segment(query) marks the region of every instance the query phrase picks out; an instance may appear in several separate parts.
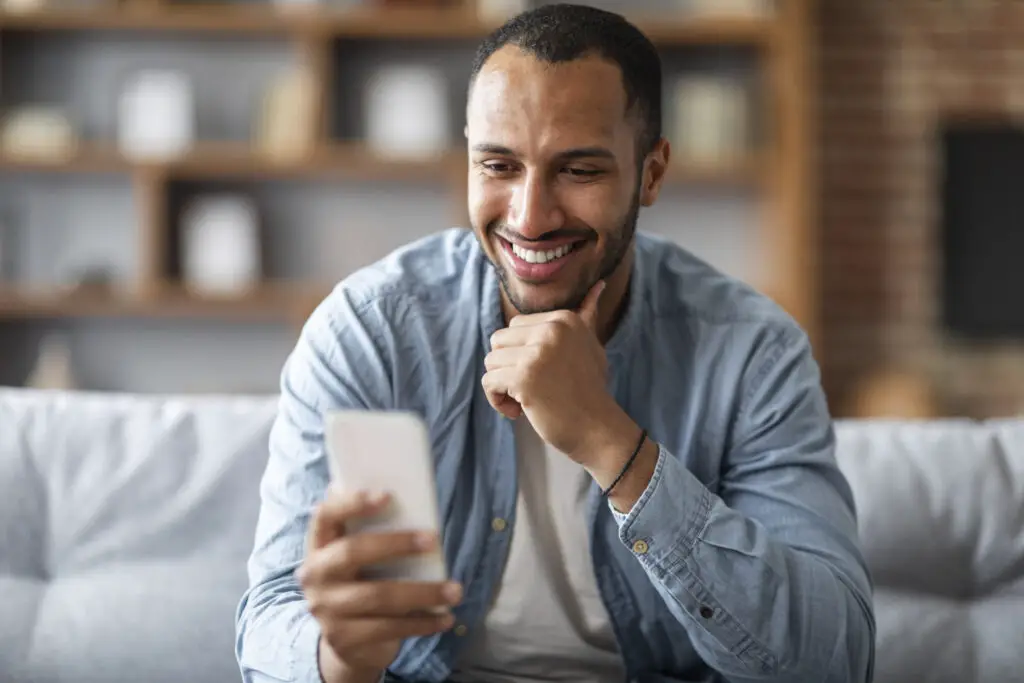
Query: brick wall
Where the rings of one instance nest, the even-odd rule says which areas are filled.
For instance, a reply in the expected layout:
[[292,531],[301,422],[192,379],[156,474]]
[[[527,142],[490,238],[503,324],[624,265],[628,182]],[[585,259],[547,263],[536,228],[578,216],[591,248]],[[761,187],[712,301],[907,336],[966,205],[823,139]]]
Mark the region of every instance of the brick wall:
[[886,366],[905,371],[934,389],[940,413],[980,417],[1024,411],[1024,343],[1001,348],[956,345],[943,335],[939,322],[940,253],[938,249],[939,148],[934,138],[935,123],[944,117],[980,114],[1024,121],[1024,3],[1016,0],[819,0],[817,12],[820,91],[820,167],[824,333],[822,349],[827,389],[837,415],[846,414],[846,404],[865,380]]

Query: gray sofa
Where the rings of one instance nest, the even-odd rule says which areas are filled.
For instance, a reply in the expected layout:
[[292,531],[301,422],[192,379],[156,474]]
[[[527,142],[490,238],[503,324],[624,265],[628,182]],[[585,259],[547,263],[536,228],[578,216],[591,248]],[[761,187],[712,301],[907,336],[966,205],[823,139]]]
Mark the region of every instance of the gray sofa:
[[[149,397],[0,390],[0,682],[21,683],[120,681],[222,683],[240,678],[233,655],[235,606],[246,585],[245,567],[258,507],[258,485],[266,457],[266,441],[275,410],[274,397]],[[854,488],[860,512],[863,539],[877,586],[878,650],[876,680],[882,683],[1001,683],[1024,680],[1024,424],[1023,420],[980,424],[963,421],[924,423],[839,423],[839,459]]]

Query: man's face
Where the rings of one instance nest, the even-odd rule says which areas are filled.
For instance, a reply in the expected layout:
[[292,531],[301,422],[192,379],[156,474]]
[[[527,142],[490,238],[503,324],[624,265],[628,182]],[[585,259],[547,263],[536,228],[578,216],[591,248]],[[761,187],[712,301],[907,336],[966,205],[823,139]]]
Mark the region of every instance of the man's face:
[[499,274],[507,298],[520,313],[527,314],[565,308],[576,309],[598,279],[608,279],[627,266],[641,200],[636,120],[628,111],[619,68],[595,56],[557,64],[543,63],[514,46],[505,46],[489,59],[475,81],[467,106],[467,133],[470,158],[469,215],[477,238]]

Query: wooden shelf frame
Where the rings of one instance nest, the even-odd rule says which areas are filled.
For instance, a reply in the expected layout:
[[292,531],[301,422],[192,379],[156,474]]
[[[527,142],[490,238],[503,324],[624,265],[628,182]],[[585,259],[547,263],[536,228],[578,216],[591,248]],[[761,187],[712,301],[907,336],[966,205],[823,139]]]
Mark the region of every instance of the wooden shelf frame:
[[[466,150],[454,149],[432,158],[416,159],[387,158],[358,143],[333,142],[324,144],[310,154],[292,159],[280,159],[262,153],[249,143],[238,141],[204,141],[196,144],[190,152],[179,157],[161,161],[134,160],[121,154],[114,144],[82,144],[71,156],[53,159],[0,154],[0,172],[108,174],[162,172],[171,180],[274,180],[311,178],[328,180],[423,181],[446,183],[468,172]],[[759,186],[767,182],[768,170],[764,158],[752,156],[725,164],[676,163],[670,170],[665,182],[670,186],[685,186],[695,184],[710,184],[732,186]]]
[[249,291],[236,295],[215,296],[194,294],[179,286],[165,284],[147,291],[96,290],[68,291],[50,288],[0,288],[0,318],[130,318],[141,317],[162,319],[205,318],[234,321],[283,321],[299,325],[330,291],[330,287],[285,283],[266,283]]
[[[400,7],[384,8],[361,7],[335,10],[298,8],[285,10],[269,6],[256,8],[241,5],[152,3],[129,2],[123,5],[110,4],[96,8],[74,9],[48,9],[20,12],[0,11],[0,30],[43,31],[125,30],[136,31],[215,33],[260,36],[274,35],[295,38],[306,36],[333,39],[392,39],[474,40],[484,38],[497,24],[480,21],[470,6],[431,8]],[[674,19],[635,17],[638,26],[657,44],[663,46],[705,45],[768,46],[777,28],[775,18],[695,17]]]
[[[75,315],[155,316],[286,317],[299,324],[315,304],[309,293],[325,292],[324,286],[301,284],[271,285],[234,300],[212,301],[187,295],[168,274],[166,249],[170,241],[168,194],[171,181],[269,180],[315,178],[328,180],[421,181],[438,183],[454,196],[463,197],[467,167],[465,150],[453,150],[437,159],[416,162],[382,159],[360,144],[335,141],[331,135],[333,50],[338,40],[429,40],[453,42],[480,39],[496,26],[478,20],[468,5],[445,8],[400,8],[330,11],[297,9],[293,11],[228,5],[178,5],[170,0],[123,0],[87,10],[50,9],[20,13],[0,12],[0,34],[15,32],[124,31],[273,36],[292,42],[321,89],[322,106],[312,122],[318,141],[311,155],[289,162],[278,162],[259,154],[246,142],[203,141],[181,159],[158,163],[135,162],[120,155],[112,143],[84,143],[71,158],[54,163],[0,156],[0,172],[129,173],[138,198],[141,266],[138,296],[128,299],[99,295],[83,298],[0,290],[0,318]],[[766,88],[764,107],[770,121],[769,144],[763,153],[720,167],[681,164],[669,171],[668,185],[755,186],[764,204],[760,246],[771,270],[762,286],[790,311],[815,341],[820,333],[812,151],[814,137],[811,35],[813,0],[779,0],[776,16],[761,18],[710,17],[674,20],[633,18],[659,47],[723,46],[755,49]]]

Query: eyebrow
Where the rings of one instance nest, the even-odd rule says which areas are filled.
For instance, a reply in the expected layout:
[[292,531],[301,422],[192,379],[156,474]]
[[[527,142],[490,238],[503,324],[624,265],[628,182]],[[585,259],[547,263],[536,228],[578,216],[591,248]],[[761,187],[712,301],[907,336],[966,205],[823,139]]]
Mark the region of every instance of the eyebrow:
[[[614,160],[615,156],[612,151],[604,147],[596,146],[575,148],[562,151],[557,154],[557,158],[564,161],[587,158],[601,158]],[[490,143],[481,143],[473,146],[473,150],[480,153],[505,155],[508,156],[518,156],[515,151],[507,147],[501,145]]]

